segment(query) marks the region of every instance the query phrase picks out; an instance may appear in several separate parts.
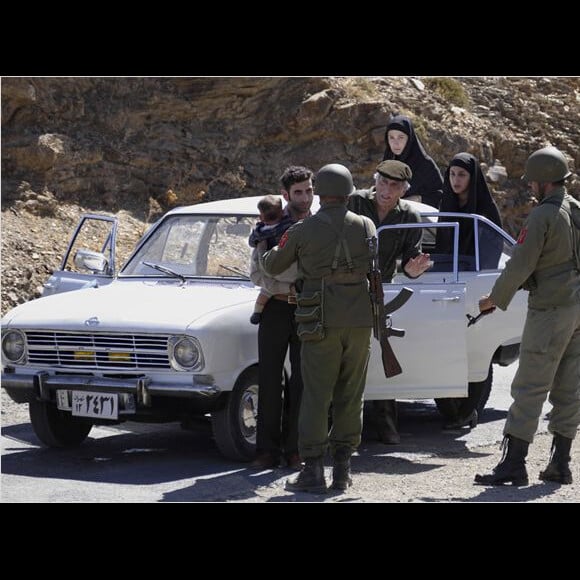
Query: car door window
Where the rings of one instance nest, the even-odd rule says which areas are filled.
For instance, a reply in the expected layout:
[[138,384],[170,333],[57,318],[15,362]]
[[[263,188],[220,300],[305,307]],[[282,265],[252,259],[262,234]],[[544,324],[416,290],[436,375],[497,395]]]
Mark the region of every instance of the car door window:
[[103,216],[95,214],[85,214],[81,218],[74,232],[61,262],[60,268],[54,272],[43,285],[42,295],[46,296],[85,288],[109,284],[114,278],[116,267],[116,247],[117,217]]
[[478,223],[478,235],[479,267],[480,270],[496,270],[505,266],[505,262],[511,257],[514,245],[506,239],[504,235],[489,224],[477,219]]
[[87,274],[87,268],[81,267],[75,257],[79,251],[88,251],[104,255],[107,262],[106,272],[100,272],[110,275],[114,275],[114,267],[113,260],[114,256],[113,239],[113,221],[100,218],[87,216],[83,218],[72,241],[68,251],[64,258],[64,263],[61,268],[62,270]]

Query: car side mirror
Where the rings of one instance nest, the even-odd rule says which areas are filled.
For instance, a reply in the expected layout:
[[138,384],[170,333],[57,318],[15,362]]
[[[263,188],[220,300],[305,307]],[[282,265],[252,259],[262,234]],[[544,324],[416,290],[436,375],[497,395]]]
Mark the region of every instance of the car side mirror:
[[96,274],[106,274],[108,266],[108,261],[104,254],[86,249],[79,249],[74,256],[74,265],[81,270],[86,270]]

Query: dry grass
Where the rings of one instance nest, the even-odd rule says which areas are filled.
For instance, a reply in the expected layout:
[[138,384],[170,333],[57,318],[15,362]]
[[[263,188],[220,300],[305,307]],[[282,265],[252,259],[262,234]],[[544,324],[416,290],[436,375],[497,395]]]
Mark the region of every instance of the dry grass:
[[448,102],[455,105],[466,108],[469,104],[469,98],[460,82],[450,77],[434,77],[425,79],[425,84],[427,87],[440,95]]
[[343,86],[349,98],[358,101],[367,102],[376,100],[382,96],[376,84],[371,80],[365,77],[353,77],[343,79]]

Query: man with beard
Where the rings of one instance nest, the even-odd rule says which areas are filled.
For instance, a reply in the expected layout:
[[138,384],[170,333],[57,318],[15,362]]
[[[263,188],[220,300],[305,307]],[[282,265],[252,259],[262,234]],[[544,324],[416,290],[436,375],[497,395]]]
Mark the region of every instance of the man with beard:
[[[298,450],[298,417],[303,386],[300,359],[300,342],[298,338],[294,315],[296,308],[295,295],[289,283],[287,292],[274,294],[266,304],[260,318],[258,336],[259,366],[259,388],[257,430],[257,456],[251,466],[261,469],[277,468],[283,456],[288,468],[301,469],[301,461]],[[309,216],[313,198],[313,173],[310,169],[300,166],[289,166],[281,176],[281,193],[287,204],[284,209],[281,222],[286,227],[277,231],[279,237],[293,224]],[[282,378],[287,349],[290,348],[291,374],[287,388],[282,398],[283,389]]]
[[517,486],[529,484],[525,458],[538,426],[539,419],[547,394],[552,405],[548,427],[553,436],[552,451],[548,467],[540,473],[540,479],[565,484],[572,484],[572,474],[569,467],[571,446],[580,421],[580,203],[566,192],[565,180],[572,175],[565,156],[555,147],[545,147],[535,152],[528,158],[523,179],[528,182],[539,203],[529,215],[518,237],[518,244],[489,295],[480,298],[479,307],[482,312],[498,308],[505,310],[520,287],[529,291],[528,311],[522,336],[518,369],[511,386],[512,403],[504,427],[503,458],[490,474],[476,475],[475,484],[495,486],[510,483]]

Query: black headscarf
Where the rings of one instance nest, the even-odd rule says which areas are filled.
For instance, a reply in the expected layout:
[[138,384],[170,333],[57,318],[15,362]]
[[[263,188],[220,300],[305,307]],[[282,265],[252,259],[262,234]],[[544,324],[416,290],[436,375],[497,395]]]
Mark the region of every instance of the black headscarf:
[[[440,208],[441,212],[457,212],[478,214],[487,218],[501,228],[502,224],[499,211],[489,190],[477,158],[465,151],[454,156],[446,169],[443,187],[443,195]],[[450,168],[454,166],[461,167],[470,173],[470,179],[468,189],[468,197],[466,205],[460,208],[458,196],[454,193],[450,183]],[[459,238],[459,254],[474,255],[474,241],[473,220],[464,219],[459,222],[460,229]],[[436,253],[452,253],[453,232],[447,228],[439,228],[437,232]],[[440,219],[446,221],[445,217]]]
[[[404,162],[411,168],[413,176],[410,182],[410,187],[404,197],[416,195],[421,195],[422,202],[438,208],[441,199],[443,180],[439,169],[432,158],[427,155],[422,144],[415,133],[411,120],[402,114],[391,117],[386,129],[385,136],[386,147],[383,160],[394,159]],[[395,155],[391,149],[388,140],[388,130],[397,130],[405,133],[408,137],[407,143],[400,156]]]

